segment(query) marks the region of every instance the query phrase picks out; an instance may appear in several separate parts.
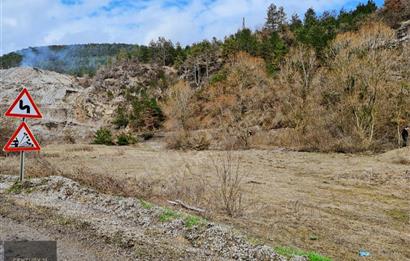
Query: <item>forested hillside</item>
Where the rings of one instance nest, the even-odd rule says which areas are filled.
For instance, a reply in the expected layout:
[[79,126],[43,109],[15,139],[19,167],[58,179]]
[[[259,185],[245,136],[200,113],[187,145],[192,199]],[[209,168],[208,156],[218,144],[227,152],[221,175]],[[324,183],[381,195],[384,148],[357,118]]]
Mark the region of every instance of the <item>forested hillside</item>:
[[79,76],[85,74],[94,75],[97,68],[107,63],[111,58],[116,56],[121,50],[125,50],[129,51],[133,49],[134,45],[118,44],[88,44],[84,45],[59,45],[39,47],[31,47],[4,55],[0,59],[1,68],[5,69],[18,66],[27,67],[35,67],[47,70],[55,71],[61,73],[71,74]]
[[[32,66],[80,76],[88,75],[99,92],[108,101],[122,99],[115,111],[112,123],[108,128],[114,128],[128,132],[152,132],[163,128],[174,131],[177,135],[169,146],[175,148],[205,148],[209,146],[208,140],[225,139],[217,141],[225,148],[248,148],[256,143],[282,146],[305,150],[344,151],[382,150],[400,145],[400,129],[408,123],[410,115],[409,44],[397,40],[396,29],[410,17],[409,0],[387,0],[382,8],[378,8],[374,2],[369,0],[350,11],[331,11],[318,14],[312,9],[308,9],[302,17],[286,14],[283,8],[272,4],[267,9],[264,25],[256,30],[247,29],[246,22],[236,33],[221,40],[215,38],[184,46],[161,37],[147,46],[118,44],[98,44],[29,48],[1,57],[1,68],[17,66]],[[212,129],[224,132],[205,136],[192,136],[192,132],[200,129]]]
[[[338,32],[357,30],[359,24],[366,20],[368,16],[376,12],[377,8],[374,2],[370,1],[366,4],[360,4],[353,11],[325,12],[319,16],[310,8],[301,19],[296,14],[288,18],[283,9],[272,4],[269,8],[266,20],[265,26],[254,32],[244,27],[235,34],[220,40],[205,41],[184,47],[161,37],[148,45],[110,44],[62,45],[39,47],[32,47],[7,54],[0,58],[1,69],[19,66],[35,67],[65,73],[79,75],[89,74],[93,75],[100,66],[111,62],[115,59],[132,58],[137,58],[140,62],[149,63],[178,67],[188,59],[203,60],[212,60],[214,52],[221,52],[225,58],[239,51],[245,51],[252,55],[262,57],[267,63],[267,67],[270,72],[276,71],[280,60],[290,47],[298,43],[302,43],[313,47],[321,56],[321,53]],[[392,3],[389,12],[385,11],[383,15],[391,19],[393,24],[397,23],[397,10],[402,11],[397,4]]]
[[[387,7],[378,10],[374,2],[369,1],[348,12],[341,10],[338,14],[328,12],[318,15],[310,8],[301,19],[295,15],[289,20],[283,9],[274,5],[269,6],[264,27],[255,32],[245,27],[223,40],[203,41],[178,52],[166,51],[173,50],[171,43],[158,45],[157,60],[178,69],[181,81],[169,88],[165,97],[150,97],[158,99],[165,117],[163,127],[176,132],[169,142],[170,148],[183,149],[191,148],[203,149],[215,143],[224,148],[249,148],[256,145],[273,145],[301,150],[352,152],[369,150],[380,151],[393,148],[401,145],[400,130],[409,123],[410,115],[409,44],[399,44],[395,30],[401,23],[397,19],[389,20],[385,15],[391,12]],[[135,108],[123,104],[114,122],[134,115]],[[156,118],[152,108],[147,108],[139,116],[148,119]],[[125,125],[116,127],[141,131],[145,126]],[[123,63],[129,63],[138,58],[130,54],[122,59]],[[401,12],[408,12],[404,4]],[[197,130],[215,130],[210,133]]]

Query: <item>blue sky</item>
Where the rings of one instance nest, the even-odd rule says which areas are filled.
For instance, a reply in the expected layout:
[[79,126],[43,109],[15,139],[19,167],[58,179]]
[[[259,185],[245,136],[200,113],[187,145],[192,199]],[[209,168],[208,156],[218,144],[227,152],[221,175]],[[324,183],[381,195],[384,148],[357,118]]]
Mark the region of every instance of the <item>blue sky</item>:
[[[256,29],[263,25],[267,7],[271,3],[284,7],[288,15],[296,13],[302,17],[307,8],[312,7],[319,13],[328,10],[339,10],[343,8],[349,10],[361,2],[365,4],[366,0],[225,0],[73,0],[0,0],[1,17],[0,21],[1,37],[0,55],[13,51],[31,46],[39,46],[57,44],[100,43],[130,43],[147,44],[151,40],[162,36],[182,44],[188,44],[205,39],[210,39],[215,36],[220,39],[227,35],[235,32],[242,25],[242,17],[246,17],[246,23],[249,28]],[[384,0],[375,0],[380,7]]]

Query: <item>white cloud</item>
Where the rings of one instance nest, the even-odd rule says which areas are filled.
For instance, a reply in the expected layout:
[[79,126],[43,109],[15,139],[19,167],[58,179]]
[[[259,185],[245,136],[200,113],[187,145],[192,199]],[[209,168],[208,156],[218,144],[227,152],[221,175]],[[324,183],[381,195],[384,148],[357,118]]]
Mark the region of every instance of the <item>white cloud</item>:
[[[102,9],[110,4],[111,0],[83,0],[82,4],[66,5],[57,0],[0,0],[3,4],[1,25],[2,33],[2,40],[0,54],[31,46],[38,46],[54,44],[66,44],[100,42],[116,42],[146,44],[151,40],[163,36],[172,40],[187,44],[215,36],[221,38],[228,34],[233,33],[241,26],[242,16],[246,18],[247,26],[253,29],[263,24],[267,7],[273,0],[193,0],[181,7],[165,5],[165,1],[153,0],[148,1],[128,0],[128,5],[107,9]],[[275,5],[284,6],[286,11],[290,15],[294,13],[303,14],[307,8],[312,7],[318,12],[331,9],[340,9],[349,0],[275,0]]]

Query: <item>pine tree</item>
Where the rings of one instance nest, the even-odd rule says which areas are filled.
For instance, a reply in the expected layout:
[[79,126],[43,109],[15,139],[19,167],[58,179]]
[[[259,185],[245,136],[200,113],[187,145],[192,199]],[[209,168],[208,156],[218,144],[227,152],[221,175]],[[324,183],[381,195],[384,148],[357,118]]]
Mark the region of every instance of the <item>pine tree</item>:
[[290,25],[290,27],[291,31],[295,32],[296,31],[302,27],[303,25],[302,21],[301,20],[297,14],[293,14],[291,18]]
[[277,31],[281,30],[281,29],[286,22],[286,15],[283,7],[276,8],[278,7],[276,5],[272,3],[268,8],[266,21],[265,24],[265,28],[273,31]]

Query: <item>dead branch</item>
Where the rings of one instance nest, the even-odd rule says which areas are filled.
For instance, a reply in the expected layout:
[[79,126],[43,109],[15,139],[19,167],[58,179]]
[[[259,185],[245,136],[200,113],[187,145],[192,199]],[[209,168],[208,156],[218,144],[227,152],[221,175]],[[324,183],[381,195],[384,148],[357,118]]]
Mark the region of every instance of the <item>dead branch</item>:
[[193,211],[200,212],[200,213],[204,213],[205,211],[206,210],[202,209],[196,207],[190,206],[186,204],[180,200],[177,200],[173,201],[167,200],[168,202],[169,203],[176,206],[179,205],[186,209]]

